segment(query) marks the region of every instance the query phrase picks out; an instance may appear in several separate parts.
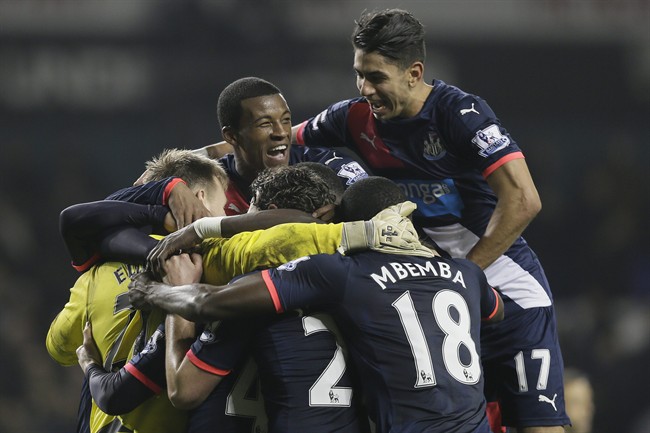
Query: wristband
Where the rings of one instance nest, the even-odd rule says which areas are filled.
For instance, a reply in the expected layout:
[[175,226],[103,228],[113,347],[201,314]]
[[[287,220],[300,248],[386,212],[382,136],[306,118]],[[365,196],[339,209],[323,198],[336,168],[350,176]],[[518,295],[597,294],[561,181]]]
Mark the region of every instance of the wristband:
[[227,217],[221,216],[219,217],[204,217],[197,220],[193,223],[194,230],[200,239],[203,239],[213,237],[221,237],[221,221]]
[[341,243],[339,250],[342,254],[346,255],[360,251],[366,251],[369,247],[369,235],[374,236],[373,227],[368,228],[367,224],[372,226],[372,222],[362,221],[355,221],[353,222],[345,222],[343,225]]

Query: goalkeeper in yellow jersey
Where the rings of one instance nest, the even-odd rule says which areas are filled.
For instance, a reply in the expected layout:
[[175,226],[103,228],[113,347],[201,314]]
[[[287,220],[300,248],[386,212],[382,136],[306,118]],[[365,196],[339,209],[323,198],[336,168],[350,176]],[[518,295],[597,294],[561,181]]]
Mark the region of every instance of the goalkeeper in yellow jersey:
[[[95,358],[97,369],[102,372],[119,370],[132,357],[134,342],[140,334],[144,340],[153,333],[164,318],[164,312],[154,310],[149,313],[143,313],[132,308],[128,300],[127,288],[131,275],[141,270],[144,264],[129,264],[118,262],[107,262],[93,266],[81,275],[70,292],[70,298],[63,309],[52,322],[46,338],[47,350],[55,361],[64,366],[77,364],[76,349],[82,344],[84,323],[91,323],[98,347]],[[167,398],[163,380],[161,387],[154,378],[145,381],[141,387],[132,390],[132,397],[157,395],[149,400],[140,399],[139,404],[131,405],[128,399],[102,402],[99,408],[95,402],[90,402],[88,386],[84,383],[81,408],[86,409],[79,414],[78,431],[101,432],[122,424],[127,428],[139,432],[176,433],[185,429],[187,414],[174,408]],[[214,215],[221,213],[225,200],[226,175],[221,166],[213,160],[199,156],[192,152],[172,149],[164,152],[147,165],[152,168],[151,173],[163,177],[169,172],[182,177],[188,186]],[[94,254],[89,254],[89,246],[93,245],[95,239],[89,235],[85,244],[78,241],[77,237],[90,227],[82,223],[79,231],[62,230],[73,259],[73,264],[81,265],[92,262]],[[165,212],[151,211],[149,215],[158,218],[159,225],[163,225]],[[107,214],[98,214],[105,220]]]

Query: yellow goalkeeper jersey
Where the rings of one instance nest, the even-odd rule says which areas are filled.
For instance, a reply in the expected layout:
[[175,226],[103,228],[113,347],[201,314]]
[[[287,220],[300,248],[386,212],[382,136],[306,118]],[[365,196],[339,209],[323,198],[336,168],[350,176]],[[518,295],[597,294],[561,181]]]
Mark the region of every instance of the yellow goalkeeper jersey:
[[264,269],[277,266],[304,256],[324,253],[333,254],[341,242],[343,224],[320,224],[286,223],[264,230],[241,233],[230,238],[210,238],[203,241],[201,245],[204,272],[203,279],[206,283],[217,285],[226,284],[235,276],[259,269]]
[[[91,323],[94,338],[102,357],[104,370],[116,371],[132,357],[134,343],[143,328],[142,313],[131,306],[128,296],[128,285],[131,281],[130,276],[142,269],[142,267],[114,262],[110,262],[95,266],[80,276],[71,290],[70,299],[51,324],[46,340],[46,344],[49,354],[61,365],[69,366],[77,363],[76,350],[83,342],[83,329],[87,320]],[[175,433],[185,430],[187,417],[186,412],[174,408],[164,392],[151,398],[131,412],[119,416],[120,422],[138,433]],[[102,412],[93,402],[90,423],[92,433],[96,432],[116,418]],[[146,339],[150,336],[164,319],[164,313],[159,310],[152,310],[148,315],[146,322]]]

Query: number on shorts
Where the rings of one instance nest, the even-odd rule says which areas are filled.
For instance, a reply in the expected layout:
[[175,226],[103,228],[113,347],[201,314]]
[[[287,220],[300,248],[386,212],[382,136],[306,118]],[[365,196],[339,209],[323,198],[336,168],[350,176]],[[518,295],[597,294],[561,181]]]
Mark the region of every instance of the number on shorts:
[[[547,349],[533,349],[531,352],[531,359],[541,359],[540,369],[536,386],[536,390],[545,390],[547,387],[550,368],[550,351]],[[523,352],[520,351],[514,358],[516,368],[519,387],[520,392],[528,392],[528,386]]]

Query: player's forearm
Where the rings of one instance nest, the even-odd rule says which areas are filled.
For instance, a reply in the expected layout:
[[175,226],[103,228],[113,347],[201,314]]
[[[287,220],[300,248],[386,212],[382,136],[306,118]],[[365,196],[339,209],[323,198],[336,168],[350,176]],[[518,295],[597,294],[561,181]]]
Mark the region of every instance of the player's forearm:
[[172,314],[175,314],[191,322],[207,322],[211,321],[238,317],[237,311],[229,309],[225,306],[234,304],[221,300],[225,296],[220,296],[219,292],[225,289],[227,286],[215,286],[197,283],[178,286],[170,286],[163,284],[157,285],[155,290],[146,295],[146,302],[151,305],[162,309]]
[[197,301],[202,291],[196,284],[191,284],[179,286],[172,286],[162,283],[155,283],[155,289],[150,291],[146,294],[144,299],[145,303],[159,308],[169,313],[176,314],[186,319],[194,322],[198,321],[198,312]]
[[225,218],[221,220],[221,237],[230,237],[242,232],[266,229],[280,224],[293,222],[296,223],[310,223],[315,222],[320,223],[324,222],[302,211],[291,209],[275,209],[260,211],[255,213],[239,215]]
[[173,404],[175,399],[184,392],[183,385],[188,386],[192,384],[183,383],[179,374],[179,370],[187,351],[194,340],[195,332],[195,324],[177,315],[169,314],[166,319],[165,323],[166,335],[166,356],[165,361],[166,371],[167,389],[169,397]]
[[222,320],[276,313],[276,308],[273,300],[262,278],[260,272],[250,274],[224,286],[212,286],[204,284],[197,284],[202,292],[197,298],[198,317],[202,323],[216,320]]
[[224,286],[216,286],[197,283],[178,286],[172,286],[151,280],[150,275],[146,274],[141,274],[134,276],[129,286],[131,303],[138,308],[147,305],[156,306],[170,313],[177,314],[187,320],[202,323],[218,320],[275,312],[276,306],[262,277],[261,273],[257,272],[241,278]]
[[101,367],[96,364],[92,364],[88,369],[86,373],[88,377],[91,394],[97,405],[102,411],[110,415],[119,415],[127,413],[133,410],[149,398],[155,394],[132,376],[123,368],[114,373],[104,371]]
[[470,251],[466,257],[477,264],[483,269],[487,268],[491,264],[509,248],[513,243],[523,232],[528,225],[535,217],[541,208],[541,203],[537,200],[528,200],[524,194],[516,198],[508,200],[500,200],[495,209],[484,234],[474,247]]

